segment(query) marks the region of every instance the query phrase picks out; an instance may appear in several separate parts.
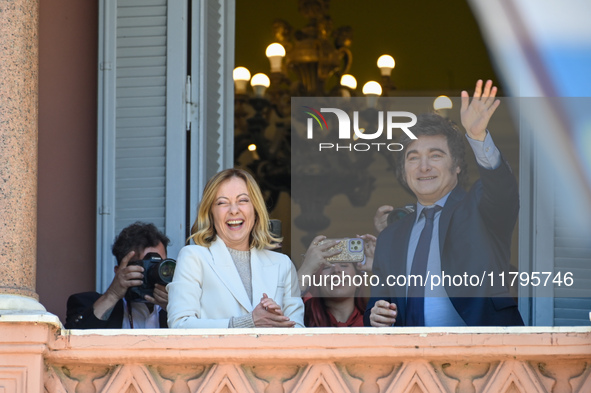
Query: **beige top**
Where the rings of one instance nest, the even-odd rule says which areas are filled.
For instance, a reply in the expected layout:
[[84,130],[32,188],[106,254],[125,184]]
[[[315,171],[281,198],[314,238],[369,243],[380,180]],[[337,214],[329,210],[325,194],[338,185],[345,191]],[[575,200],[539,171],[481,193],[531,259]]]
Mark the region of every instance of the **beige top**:
[[[251,264],[250,251],[239,251],[228,247],[228,250],[231,256],[251,303],[253,302],[252,279]],[[255,327],[252,317],[252,312],[238,317],[231,317],[228,326],[230,328],[242,328]]]

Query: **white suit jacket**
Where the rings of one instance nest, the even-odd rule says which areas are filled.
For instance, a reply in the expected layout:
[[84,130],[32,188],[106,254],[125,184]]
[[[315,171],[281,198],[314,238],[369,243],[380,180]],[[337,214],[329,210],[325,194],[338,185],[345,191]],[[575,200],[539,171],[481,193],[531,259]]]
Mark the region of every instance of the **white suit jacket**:
[[286,255],[267,250],[251,249],[251,262],[253,303],[251,303],[231,256],[224,242],[219,237],[208,247],[193,245],[183,247],[178,255],[173,281],[167,286],[169,295],[168,312],[168,325],[172,328],[227,328],[231,317],[236,317],[252,312],[265,293],[280,306],[285,316],[296,323],[296,327],[303,327],[304,306],[301,299],[296,270],[291,261]]

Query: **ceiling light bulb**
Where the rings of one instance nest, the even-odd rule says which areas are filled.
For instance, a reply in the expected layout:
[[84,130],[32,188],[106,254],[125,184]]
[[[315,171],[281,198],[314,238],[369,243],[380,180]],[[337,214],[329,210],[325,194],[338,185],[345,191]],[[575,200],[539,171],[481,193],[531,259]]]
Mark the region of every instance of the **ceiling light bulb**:
[[251,75],[248,69],[244,67],[236,67],[233,71],[233,78],[236,82],[236,80],[246,81],[250,80],[251,76]]
[[266,90],[270,85],[270,80],[268,76],[263,73],[256,73],[252,78],[250,83],[254,90],[257,97],[262,97],[264,94]]
[[263,86],[267,89],[270,85],[270,80],[268,76],[263,73],[257,73],[252,77],[251,81],[251,85],[254,87],[259,86]]
[[250,73],[248,69],[244,67],[236,67],[233,71],[233,77],[235,85],[235,90],[236,94],[246,94],[247,84],[251,77]]
[[373,81],[368,81],[363,87],[362,91],[365,96],[366,94],[367,106],[370,108],[376,108],[377,106],[378,97],[382,94],[382,89],[381,85],[377,82]]
[[368,81],[363,87],[362,91],[364,95],[373,95],[378,96],[382,94],[382,89],[381,85],[377,82],[373,81]]
[[266,50],[266,56],[268,57],[270,64],[271,73],[277,73],[281,72],[282,62],[283,57],[285,57],[286,53],[285,49],[281,44],[277,43],[273,43],[268,46]]
[[352,90],[355,90],[357,87],[357,82],[354,76],[353,76],[349,74],[344,74],[341,78],[340,83],[342,86],[347,87]]
[[444,95],[441,95],[435,99],[433,104],[434,110],[449,109],[451,109],[453,106],[452,102],[450,98]]
[[267,58],[276,56],[283,57],[287,54],[284,48],[281,44],[277,43],[271,43],[266,49],[266,54]]
[[390,76],[392,71],[395,66],[395,61],[392,56],[386,54],[379,57],[377,63],[378,68],[380,68],[382,76]]

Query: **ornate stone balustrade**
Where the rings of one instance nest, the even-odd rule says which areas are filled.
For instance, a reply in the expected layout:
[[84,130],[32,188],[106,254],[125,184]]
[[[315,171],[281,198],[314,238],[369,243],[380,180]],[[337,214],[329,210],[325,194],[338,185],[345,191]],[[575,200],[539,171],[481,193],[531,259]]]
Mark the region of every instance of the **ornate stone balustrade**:
[[267,392],[300,392],[313,393],[336,392],[492,392],[496,393],[533,392],[591,392],[591,327],[559,328],[455,328],[451,329],[407,328],[298,329],[228,330],[71,331],[61,330],[58,320],[47,315],[38,317],[0,316],[0,391],[13,392],[81,393],[102,392]]

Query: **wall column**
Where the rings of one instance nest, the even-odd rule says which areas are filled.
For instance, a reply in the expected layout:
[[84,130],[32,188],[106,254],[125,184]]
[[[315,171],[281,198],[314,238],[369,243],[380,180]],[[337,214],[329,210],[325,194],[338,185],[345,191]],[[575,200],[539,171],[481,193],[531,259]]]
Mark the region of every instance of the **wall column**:
[[45,311],[44,307],[40,304],[35,290],[36,272],[37,178],[38,148],[37,137],[38,109],[38,0],[12,0],[0,2],[0,310],[31,311]]

